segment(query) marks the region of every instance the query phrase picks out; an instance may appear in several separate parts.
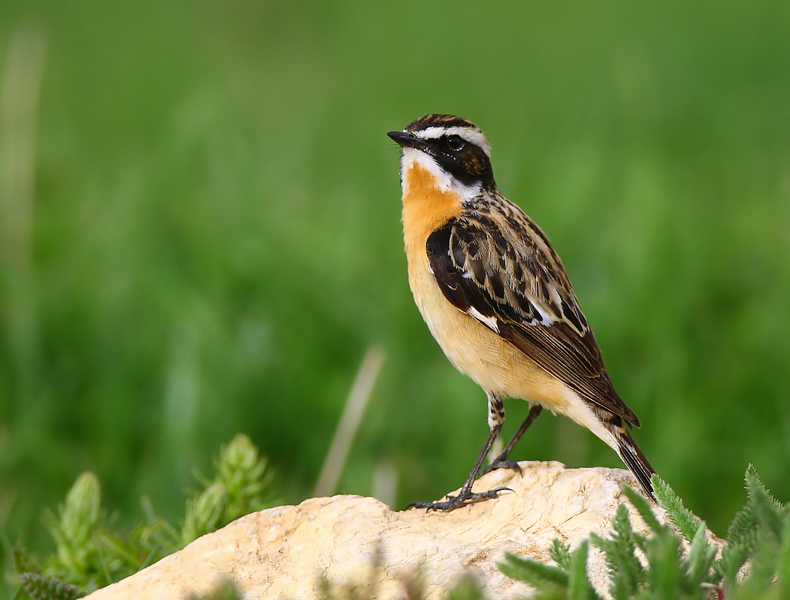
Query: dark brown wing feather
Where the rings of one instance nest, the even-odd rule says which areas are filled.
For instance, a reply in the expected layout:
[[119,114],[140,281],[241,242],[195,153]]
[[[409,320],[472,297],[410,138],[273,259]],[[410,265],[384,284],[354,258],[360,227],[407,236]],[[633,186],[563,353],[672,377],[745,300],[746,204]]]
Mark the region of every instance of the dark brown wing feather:
[[429,237],[426,248],[433,273],[444,296],[456,307],[476,318],[535,361],[542,368],[565,383],[585,399],[639,427],[639,420],[618,396],[606,371],[599,347],[578,304],[563,266],[542,231],[517,207],[499,195],[494,203],[488,202],[452,220]]

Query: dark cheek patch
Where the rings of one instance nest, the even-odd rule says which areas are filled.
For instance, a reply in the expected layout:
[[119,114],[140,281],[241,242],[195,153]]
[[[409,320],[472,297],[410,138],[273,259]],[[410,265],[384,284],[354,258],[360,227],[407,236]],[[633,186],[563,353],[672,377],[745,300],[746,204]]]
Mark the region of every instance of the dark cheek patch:
[[487,189],[493,185],[493,176],[490,161],[484,151],[479,146],[468,144],[460,153],[449,154],[442,151],[437,151],[435,157],[442,167],[462,183],[466,185],[472,185],[479,182]]
[[462,161],[467,167],[470,174],[479,177],[484,176],[486,171],[486,157],[482,150],[474,146],[467,146],[465,150],[462,152],[460,157]]

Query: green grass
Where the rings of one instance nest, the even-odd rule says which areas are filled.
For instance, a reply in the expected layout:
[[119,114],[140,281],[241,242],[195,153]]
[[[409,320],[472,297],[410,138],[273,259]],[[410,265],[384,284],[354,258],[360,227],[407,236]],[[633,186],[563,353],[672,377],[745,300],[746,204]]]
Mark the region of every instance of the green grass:
[[[407,287],[399,220],[398,151],[384,133],[430,111],[458,112],[480,124],[492,142],[497,183],[541,224],[563,257],[620,393],[645,425],[634,435],[664,479],[717,531],[741,502],[741,475],[750,461],[779,497],[789,497],[790,413],[786,409],[790,384],[790,108],[790,14],[783,2],[539,3],[284,3],[66,3],[9,0],[0,4],[0,77],[14,32],[32,24],[44,34],[46,51],[36,127],[35,184],[31,244],[4,253],[0,281],[0,525],[7,539],[42,545],[41,510],[55,505],[81,471],[94,470],[103,482],[106,504],[131,519],[142,494],[166,517],[175,516],[193,464],[208,468],[212,450],[238,432],[248,433],[269,459],[288,503],[310,496],[359,362],[370,345],[381,345],[388,356],[341,483],[341,492],[370,494],[375,468],[389,462],[399,474],[397,505],[438,497],[462,482],[486,434],[484,395],[447,363],[416,312]],[[571,423],[541,418],[515,452],[518,459],[558,459],[571,466],[620,464],[605,445]],[[506,436],[516,427],[527,407],[511,401]]]

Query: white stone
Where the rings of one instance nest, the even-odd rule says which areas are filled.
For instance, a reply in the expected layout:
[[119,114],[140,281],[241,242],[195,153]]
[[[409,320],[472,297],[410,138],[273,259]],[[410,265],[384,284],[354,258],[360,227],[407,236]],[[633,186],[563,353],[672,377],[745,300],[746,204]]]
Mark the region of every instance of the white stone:
[[[323,575],[334,585],[366,585],[371,579],[371,564],[378,548],[383,558],[374,597],[382,599],[405,597],[403,580],[420,569],[429,599],[440,599],[465,571],[473,570],[484,584],[488,597],[510,599],[530,593],[526,585],[509,580],[496,567],[507,552],[549,562],[548,549],[555,536],[574,546],[592,532],[609,532],[616,507],[625,500],[619,488],[623,482],[637,488],[636,480],[625,470],[605,468],[569,469],[556,462],[522,462],[523,475],[507,470],[494,471],[481,478],[474,489],[482,491],[503,485],[512,489],[498,498],[466,506],[447,513],[419,509],[396,512],[374,498],[343,496],[309,499],[296,506],[282,506],[247,515],[217,531],[199,538],[187,547],[132,576],[87,596],[91,600],[178,600],[189,594],[205,593],[223,576],[233,579],[246,600],[285,598],[305,600],[316,598],[319,577]],[[589,554],[588,570],[597,589],[605,590],[605,564],[599,552]],[[631,513],[635,530],[645,532],[645,525]],[[663,511],[655,507],[656,514],[664,521]]]

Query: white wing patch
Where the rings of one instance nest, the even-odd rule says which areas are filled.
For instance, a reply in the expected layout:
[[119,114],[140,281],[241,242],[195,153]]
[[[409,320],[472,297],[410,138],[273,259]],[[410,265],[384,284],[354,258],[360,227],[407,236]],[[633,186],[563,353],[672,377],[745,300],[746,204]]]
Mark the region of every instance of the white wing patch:
[[469,308],[469,314],[493,331],[499,334],[499,331],[496,317],[492,316],[485,316],[480,313],[474,306]]

